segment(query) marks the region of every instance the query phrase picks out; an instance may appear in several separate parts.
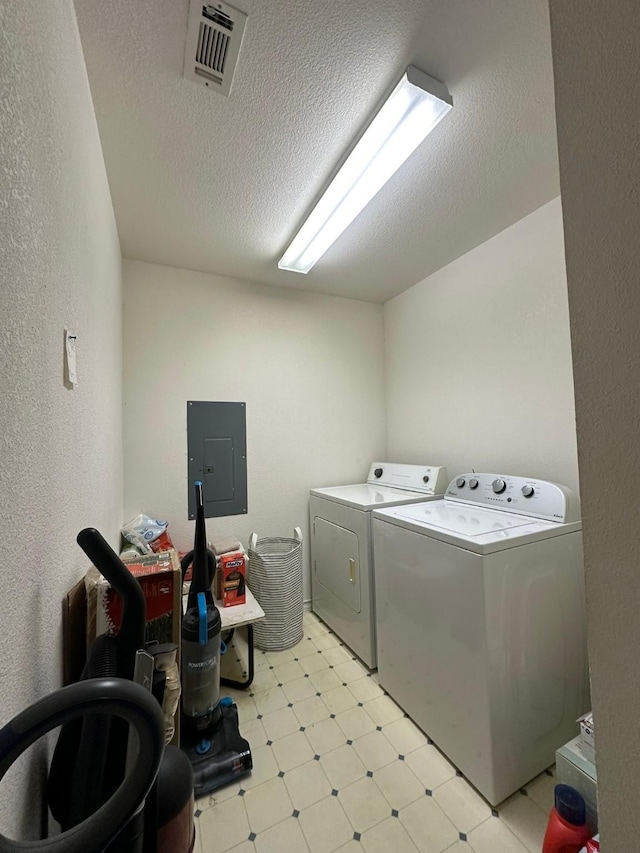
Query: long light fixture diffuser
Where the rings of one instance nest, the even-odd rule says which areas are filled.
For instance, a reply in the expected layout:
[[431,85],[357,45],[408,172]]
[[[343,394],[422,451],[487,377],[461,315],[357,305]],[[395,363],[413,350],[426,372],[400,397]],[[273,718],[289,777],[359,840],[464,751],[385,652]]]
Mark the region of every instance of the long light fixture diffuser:
[[278,268],[306,274],[453,106],[452,99],[445,85],[411,65],[357,143],[279,261]]

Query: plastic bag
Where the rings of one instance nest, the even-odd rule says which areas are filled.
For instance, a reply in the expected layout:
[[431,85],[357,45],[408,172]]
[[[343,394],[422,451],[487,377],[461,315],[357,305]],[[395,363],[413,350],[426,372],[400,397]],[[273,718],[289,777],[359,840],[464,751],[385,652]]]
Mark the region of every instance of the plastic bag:
[[153,519],[143,514],[139,514],[124,525],[121,529],[121,534],[124,540],[132,545],[143,554],[155,553],[168,550],[174,547],[168,531],[168,521]]

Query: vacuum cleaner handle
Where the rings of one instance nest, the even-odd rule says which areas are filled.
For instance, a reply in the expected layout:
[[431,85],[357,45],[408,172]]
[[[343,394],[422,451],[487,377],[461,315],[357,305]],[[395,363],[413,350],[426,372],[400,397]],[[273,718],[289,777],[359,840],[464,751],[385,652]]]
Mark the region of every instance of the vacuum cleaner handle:
[[117,672],[122,677],[132,678],[135,661],[135,654],[138,649],[144,648],[144,636],[146,617],[146,606],[143,592],[138,582],[104,538],[95,528],[84,528],[77,536],[77,543],[95,566],[122,598],[123,605],[121,626],[118,635],[119,658],[130,672]]

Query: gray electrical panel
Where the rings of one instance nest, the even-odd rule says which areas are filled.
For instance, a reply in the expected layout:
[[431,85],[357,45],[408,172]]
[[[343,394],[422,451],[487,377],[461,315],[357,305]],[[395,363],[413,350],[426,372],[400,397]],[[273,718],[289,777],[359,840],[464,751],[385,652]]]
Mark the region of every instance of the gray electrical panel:
[[187,401],[188,476],[188,512],[190,520],[195,518],[195,496],[194,483],[199,480],[203,482],[205,517],[219,517],[247,513],[246,415],[246,403]]

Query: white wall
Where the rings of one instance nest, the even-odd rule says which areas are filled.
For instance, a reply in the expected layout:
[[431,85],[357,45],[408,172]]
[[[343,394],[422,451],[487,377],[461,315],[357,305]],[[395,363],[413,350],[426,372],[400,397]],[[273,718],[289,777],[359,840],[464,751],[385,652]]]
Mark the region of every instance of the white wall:
[[[2,545],[0,612],[0,721],[2,725],[21,709],[61,685],[61,602],[67,590],[85,573],[86,560],[74,540],[81,527],[94,524],[115,542],[121,518],[122,478],[122,417],[121,256],[72,0],[0,2],[0,340],[2,367],[0,374],[0,541]],[[46,746],[43,741],[3,783],[0,805],[0,831],[14,837],[37,838],[41,820],[35,797]],[[79,387],[71,391],[63,382],[63,328],[74,329],[79,337]]]
[[305,534],[305,598],[310,596],[308,568],[308,492],[310,487],[362,481],[373,459],[385,456],[382,306],[362,302],[254,284],[135,261],[124,260],[125,315],[124,322],[125,392],[124,444],[125,462],[125,514],[127,518],[141,512],[168,519],[174,543],[185,550],[193,546],[193,523],[187,520],[187,471],[186,404],[188,400],[234,401],[247,403],[248,515],[207,520],[208,535],[235,535],[245,543],[253,529],[261,536],[293,535],[293,526],[301,525]]
[[597,754],[600,826],[605,853],[629,853],[640,849],[640,763],[638,759],[640,692],[638,653],[640,646],[640,525],[637,485],[640,474],[640,396],[638,392],[640,352],[640,138],[638,132],[640,89],[638,85],[640,10],[637,0],[617,0],[605,4],[596,0],[550,0],[561,182],[562,188],[582,496],[589,649]]
[[556,199],[385,304],[388,454],[393,460],[447,465],[449,476],[471,470],[531,476],[554,480],[577,490],[578,482],[570,342],[560,200]]

